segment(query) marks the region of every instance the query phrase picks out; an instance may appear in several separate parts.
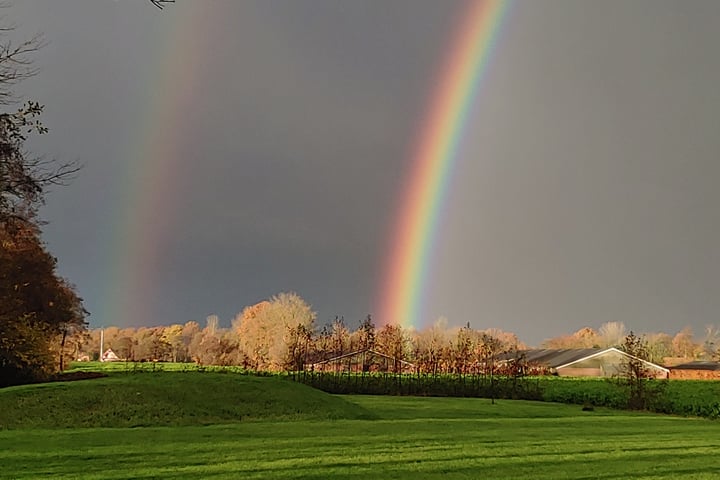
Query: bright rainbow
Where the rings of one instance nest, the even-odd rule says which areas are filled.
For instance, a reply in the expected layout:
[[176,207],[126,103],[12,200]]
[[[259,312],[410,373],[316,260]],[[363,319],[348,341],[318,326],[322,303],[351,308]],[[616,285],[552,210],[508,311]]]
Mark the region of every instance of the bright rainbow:
[[397,225],[392,232],[390,254],[385,263],[387,267],[379,294],[379,309],[375,318],[379,324],[398,324],[408,327],[421,324],[422,299],[426,289],[429,264],[441,209],[457,158],[457,150],[466,129],[467,116],[473,104],[488,65],[502,19],[508,8],[509,0],[472,0],[463,15],[450,49],[450,54],[440,72],[438,87],[431,97],[431,102],[420,132],[420,142],[411,161],[411,170],[404,188],[400,207],[395,221]]

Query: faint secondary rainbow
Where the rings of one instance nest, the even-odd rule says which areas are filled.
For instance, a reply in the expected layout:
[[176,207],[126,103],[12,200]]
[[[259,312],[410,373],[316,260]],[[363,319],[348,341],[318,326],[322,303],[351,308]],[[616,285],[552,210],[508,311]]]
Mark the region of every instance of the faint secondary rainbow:
[[127,326],[145,324],[160,324],[170,319],[153,318],[164,299],[158,294],[159,272],[169,267],[164,262],[163,250],[171,236],[181,210],[177,206],[181,192],[186,189],[188,156],[192,154],[194,114],[201,101],[201,82],[205,73],[208,48],[211,44],[216,21],[201,2],[183,2],[159,12],[151,8],[146,12],[156,24],[155,42],[147,45],[153,60],[143,65],[127,65],[128,72],[142,79],[142,107],[138,110],[126,151],[122,153],[125,161],[109,189],[114,195],[111,205],[111,228],[103,242],[106,248],[104,271],[105,277],[99,302],[92,319],[102,325]]
[[386,268],[379,292],[379,309],[375,318],[381,324],[400,324],[407,327],[420,325],[422,301],[425,294],[431,254],[442,206],[457,158],[457,151],[465,130],[468,115],[480,87],[494,47],[498,31],[509,4],[509,0],[472,0],[463,14],[438,79],[438,86],[433,94],[420,131],[419,142],[415,149],[406,183],[402,190],[402,198],[392,233],[389,257],[385,262]]

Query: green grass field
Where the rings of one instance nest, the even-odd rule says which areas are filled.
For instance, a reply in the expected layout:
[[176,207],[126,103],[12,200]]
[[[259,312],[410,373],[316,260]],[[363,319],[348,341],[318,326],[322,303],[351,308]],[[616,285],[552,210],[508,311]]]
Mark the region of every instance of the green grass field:
[[214,366],[210,366],[202,367],[195,363],[153,362],[127,362],[123,361],[115,362],[108,362],[91,361],[87,362],[72,362],[71,367],[68,372],[82,371],[103,372],[133,372],[142,371],[146,372],[159,371],[178,371],[191,372],[200,370],[221,371],[228,371],[239,372],[243,368],[232,366],[228,367]]
[[0,429],[39,428],[177,426],[276,420],[309,420],[365,418],[371,415],[338,397],[329,395],[313,388],[276,377],[267,378],[226,373],[170,372],[115,374],[99,379],[11,387],[0,390]]
[[[584,413],[579,406],[503,400],[492,406],[487,399],[350,396],[332,396],[282,379],[215,373],[177,373],[114,374],[107,378],[58,384],[25,386],[0,390],[0,478],[84,478],[88,479],[165,478],[192,479],[282,478],[345,479],[385,478],[440,479],[630,479],[720,479],[720,423],[708,420],[623,412],[603,409]],[[123,428],[101,428],[115,422]],[[89,425],[79,429],[68,425]]]

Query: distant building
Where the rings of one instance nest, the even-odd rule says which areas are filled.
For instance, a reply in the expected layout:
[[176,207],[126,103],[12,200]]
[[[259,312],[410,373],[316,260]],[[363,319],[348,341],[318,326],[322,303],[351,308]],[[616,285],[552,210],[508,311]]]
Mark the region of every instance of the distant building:
[[382,372],[405,373],[412,373],[416,372],[416,368],[415,364],[376,351],[371,349],[366,349],[337,356],[326,360],[304,365],[306,370],[321,372],[351,372],[355,373],[366,372]]
[[[616,348],[612,347],[605,349],[590,348],[586,349],[548,349],[528,350],[521,352],[527,363],[530,374],[547,374],[574,377],[612,377],[622,374],[622,368],[625,361],[629,358],[636,358]],[[658,378],[668,378],[670,370],[664,367],[638,358],[642,362],[653,377]]]
[[103,362],[111,362],[122,361],[111,349],[107,349],[101,356],[100,361]]
[[694,361],[670,367],[670,374],[669,378],[674,379],[691,379],[714,380],[720,380],[720,362],[708,361]]

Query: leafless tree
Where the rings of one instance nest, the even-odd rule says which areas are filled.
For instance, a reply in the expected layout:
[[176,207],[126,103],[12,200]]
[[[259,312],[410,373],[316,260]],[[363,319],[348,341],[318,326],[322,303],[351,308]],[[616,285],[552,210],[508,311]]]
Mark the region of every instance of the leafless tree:
[[607,322],[600,326],[598,333],[599,344],[603,347],[612,347],[621,345],[627,334],[627,330],[625,324],[622,322]]
[[484,374],[489,377],[490,383],[490,388],[491,402],[495,404],[495,374],[497,370],[497,362],[498,356],[504,352],[502,342],[498,339],[486,333],[482,333],[480,349],[481,350],[483,370]]
[[704,333],[703,349],[706,356],[712,359],[716,359],[720,354],[720,328],[714,325],[706,325]]
[[661,394],[666,383],[652,380],[654,376],[646,362],[649,357],[649,353],[647,341],[644,336],[637,336],[631,330],[623,341],[620,347],[628,356],[623,359],[620,367],[619,384],[628,391],[628,408],[633,409],[645,409],[651,406],[652,402]]

